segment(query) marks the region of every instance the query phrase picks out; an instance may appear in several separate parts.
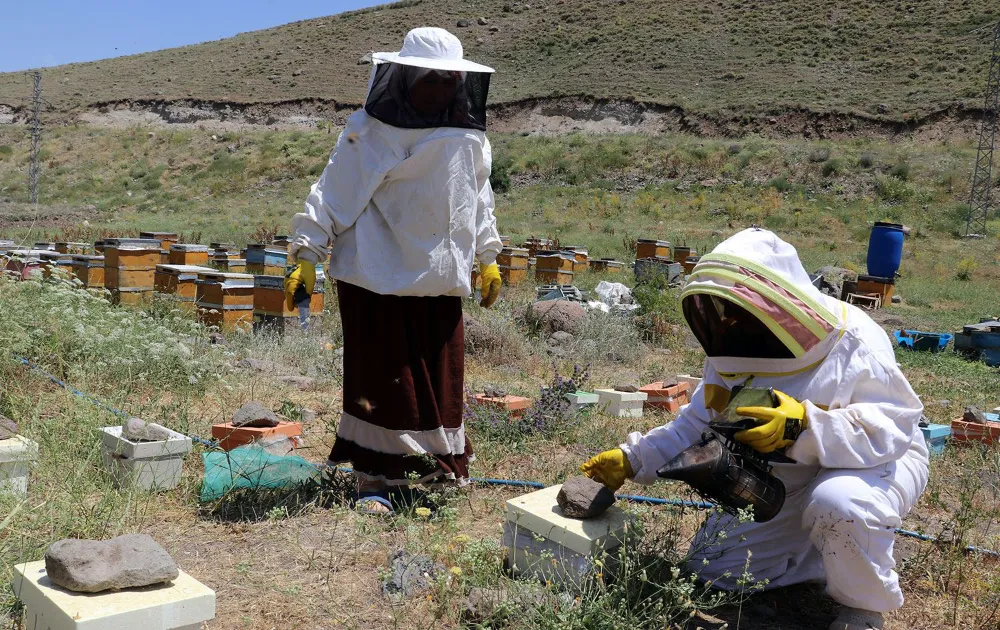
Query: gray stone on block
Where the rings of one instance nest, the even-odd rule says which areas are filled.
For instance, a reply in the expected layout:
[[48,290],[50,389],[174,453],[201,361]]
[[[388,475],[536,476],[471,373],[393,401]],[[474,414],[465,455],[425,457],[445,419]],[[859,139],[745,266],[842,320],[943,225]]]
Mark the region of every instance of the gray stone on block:
[[245,404],[233,414],[232,425],[235,427],[277,427],[280,421],[275,413],[258,402],[252,401]]
[[90,593],[140,587],[171,582],[180,575],[177,565],[167,552],[150,536],[143,534],[129,534],[105,541],[67,539],[59,541],[50,546],[44,557],[47,575],[54,584],[72,591]]
[[126,420],[122,425],[122,437],[132,442],[153,442],[166,441],[174,437],[173,433],[168,429],[156,423],[148,423],[137,417],[133,417]]
[[557,502],[566,517],[580,519],[594,518],[604,513],[615,501],[614,493],[603,484],[584,476],[575,476],[564,482],[557,496]]

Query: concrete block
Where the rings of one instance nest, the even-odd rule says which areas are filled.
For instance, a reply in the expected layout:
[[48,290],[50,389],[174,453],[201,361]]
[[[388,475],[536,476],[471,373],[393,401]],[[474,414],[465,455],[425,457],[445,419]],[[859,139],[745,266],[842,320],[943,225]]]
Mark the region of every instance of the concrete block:
[[0,493],[6,493],[18,496],[26,496],[28,487],[28,477],[30,465],[38,459],[38,446],[35,442],[19,435],[5,440],[0,440]]
[[481,406],[489,406],[506,410],[513,417],[521,417],[532,405],[532,399],[525,397],[510,395],[509,394],[502,397],[489,397],[484,394],[474,394],[474,403]]
[[599,397],[598,406],[614,416],[636,418],[643,417],[643,407],[648,396],[645,392],[621,392],[609,389],[598,389],[594,391]]
[[[577,585],[595,573],[608,569],[613,570],[616,549],[621,545],[631,517],[617,506],[611,506],[602,516],[585,520],[566,518],[558,506],[557,497],[561,484],[507,500],[507,516],[504,527],[504,543],[507,548],[510,565],[516,573],[533,575],[540,579]],[[602,558],[601,566],[594,563],[597,558]]]
[[702,378],[698,377],[694,377],[686,374],[678,374],[675,379],[678,384],[683,383],[687,383],[689,387],[688,391],[690,397],[702,382]]
[[104,465],[111,472],[118,487],[133,485],[145,490],[167,490],[175,488],[181,479],[183,459],[192,449],[191,438],[171,430],[171,438],[165,441],[147,442],[133,442],[122,437],[122,426],[101,428],[102,450]]
[[640,388],[640,391],[647,394],[646,406],[661,409],[672,412],[678,411],[680,407],[689,403],[689,386],[686,382],[664,387],[664,382],[658,381]]
[[201,630],[202,623],[215,618],[216,603],[214,591],[182,571],[173,583],[120,591],[110,591],[94,594],[73,593],[53,584],[46,575],[44,561],[23,563],[14,567],[14,577],[11,584],[15,594],[25,606],[25,629],[37,630]]

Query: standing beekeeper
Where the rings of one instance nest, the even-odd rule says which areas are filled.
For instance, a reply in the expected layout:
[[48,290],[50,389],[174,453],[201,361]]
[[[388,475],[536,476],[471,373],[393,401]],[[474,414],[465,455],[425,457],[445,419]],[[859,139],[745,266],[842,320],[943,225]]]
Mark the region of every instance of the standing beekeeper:
[[310,295],[315,281],[315,265],[330,255],[330,276],[335,279],[344,334],[343,411],[329,463],[351,462],[357,479],[359,508],[375,513],[391,512],[390,489],[420,484],[466,482],[473,453],[463,425],[464,332],[461,299],[470,295],[474,259],[481,265],[482,306],[491,306],[498,298],[501,282],[496,259],[501,247],[494,216],[494,197],[490,182],[491,146],[485,135],[486,101],[492,69],[463,59],[463,46],[455,36],[441,28],[417,28],[406,34],[401,51],[375,54],[365,107],[348,118],[324,172],[307,197],[304,212],[293,217],[294,239],[289,252],[296,263],[285,277],[286,298],[290,309],[301,286]]
[[[918,426],[923,406],[896,364],[894,351],[885,332],[858,308],[821,294],[812,284],[793,247],[768,231],[753,228],[736,234],[699,261],[681,295],[684,316],[707,354],[703,381],[675,421],[644,434],[632,433],[620,447],[594,456],[580,470],[615,490],[628,478],[645,485],[657,481],[656,470],[698,440],[712,418],[727,406],[732,389],[753,377],[753,386],[774,388],[780,404],[777,408],[740,408],[737,414],[755,419],[757,426],[735,434],[736,439],[767,455],[781,448],[794,463],[773,463],[773,473],[785,484],[787,495],[783,508],[772,521],[740,524],[727,515],[713,517],[698,534],[694,568],[720,588],[734,588],[746,565],[757,580],[768,580],[768,588],[809,581],[825,581],[830,595],[845,607],[830,630],[882,629],[884,613],[902,607],[903,599],[893,557],[894,532],[924,490],[928,476],[928,450]],[[730,527],[723,541],[710,541],[708,532]]]

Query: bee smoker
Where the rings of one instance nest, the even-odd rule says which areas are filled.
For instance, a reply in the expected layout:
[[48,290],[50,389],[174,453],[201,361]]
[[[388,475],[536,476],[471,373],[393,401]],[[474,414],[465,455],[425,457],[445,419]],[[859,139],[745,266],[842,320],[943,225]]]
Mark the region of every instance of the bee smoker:
[[[702,496],[718,505],[725,511],[735,514],[738,510],[752,507],[754,522],[766,522],[775,517],[782,508],[785,498],[785,488],[782,482],[771,474],[771,467],[764,455],[734,439],[735,432],[756,426],[753,419],[739,417],[735,411],[737,407],[754,406],[777,407],[779,403],[772,389],[744,387],[734,393],[727,407],[702,435],[700,441],[679,454],[656,471],[659,478],[680,480],[688,484]],[[778,455],[786,461],[790,461],[782,455]]]

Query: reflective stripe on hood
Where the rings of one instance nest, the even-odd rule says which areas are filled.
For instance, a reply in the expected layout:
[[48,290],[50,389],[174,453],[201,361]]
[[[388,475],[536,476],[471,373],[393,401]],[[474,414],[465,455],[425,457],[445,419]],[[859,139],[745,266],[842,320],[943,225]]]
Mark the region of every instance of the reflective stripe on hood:
[[727,300],[741,307],[755,316],[788,348],[794,359],[768,359],[715,356],[708,359],[719,373],[726,374],[787,374],[808,368],[825,358],[844,328],[845,312],[842,304],[820,293],[811,281],[792,246],[768,231],[751,228],[729,238],[700,260],[689,277],[680,299],[695,295],[708,295]]

